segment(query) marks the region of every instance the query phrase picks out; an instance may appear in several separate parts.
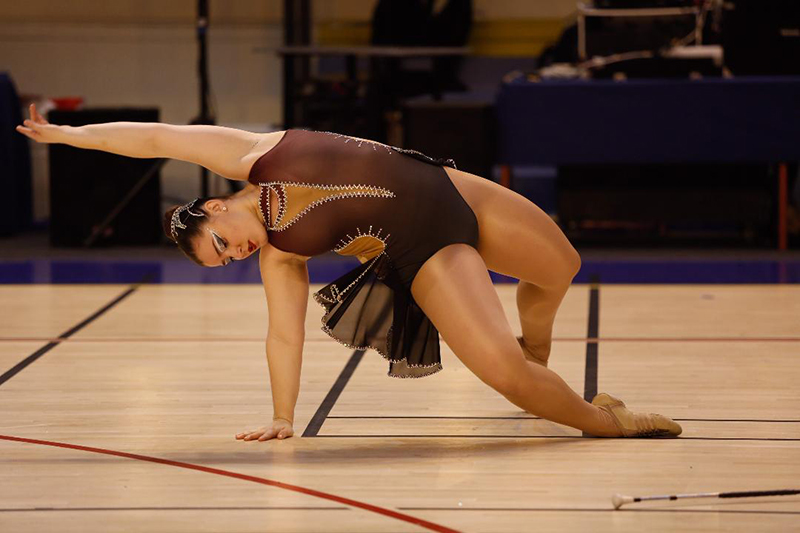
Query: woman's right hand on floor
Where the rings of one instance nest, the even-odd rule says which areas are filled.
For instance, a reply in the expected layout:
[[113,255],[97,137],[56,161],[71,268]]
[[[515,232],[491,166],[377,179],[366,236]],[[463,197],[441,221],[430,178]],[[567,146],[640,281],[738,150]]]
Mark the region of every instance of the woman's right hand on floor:
[[41,143],[55,143],[62,142],[63,136],[63,131],[65,127],[51,124],[46,121],[36,110],[35,104],[31,104],[29,108],[30,114],[30,119],[24,120],[24,125],[17,126],[16,130],[29,138]]
[[266,441],[275,438],[282,439],[291,437],[294,433],[292,425],[288,420],[280,419],[275,419],[271,425],[262,427],[256,430],[250,430],[242,432],[236,435],[236,439],[249,441],[250,440]]

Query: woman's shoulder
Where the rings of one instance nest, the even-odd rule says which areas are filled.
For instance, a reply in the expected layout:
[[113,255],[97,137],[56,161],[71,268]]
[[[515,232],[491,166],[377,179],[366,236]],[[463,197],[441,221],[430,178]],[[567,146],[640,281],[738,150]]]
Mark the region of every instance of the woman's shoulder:
[[261,157],[272,150],[274,148],[281,142],[288,132],[288,130],[258,134],[258,140],[243,158],[243,162],[249,162],[251,165]]
[[243,166],[247,168],[249,180],[252,182],[253,174],[259,161],[276,149],[281,142],[288,136],[290,130],[279,131],[260,134],[258,140],[246,155],[241,160]]

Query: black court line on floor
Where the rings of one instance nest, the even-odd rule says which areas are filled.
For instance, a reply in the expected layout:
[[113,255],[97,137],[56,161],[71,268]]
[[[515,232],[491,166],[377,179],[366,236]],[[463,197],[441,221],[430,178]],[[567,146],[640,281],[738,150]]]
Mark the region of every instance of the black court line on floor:
[[743,510],[679,509],[621,509],[617,510],[608,508],[475,508],[453,507],[396,507],[401,511],[452,511],[467,512],[472,511],[485,512],[489,511],[506,512],[568,512],[607,513],[634,513],[638,512],[653,513],[702,513],[725,514],[756,514],[779,515],[800,515],[800,511],[779,511]]
[[[586,347],[585,373],[584,380],[584,400],[590,403],[597,394],[598,384],[598,366],[599,342],[587,342]],[[589,298],[589,310],[587,334],[587,338],[594,339],[599,339],[599,276],[593,274],[590,279],[591,283]],[[583,437],[590,437],[589,433],[583,432]]]
[[82,512],[87,511],[186,511],[224,511],[231,510],[235,511],[248,510],[298,510],[302,511],[317,510],[333,510],[337,511],[342,510],[348,511],[352,509],[348,507],[302,507],[280,506],[263,506],[261,507],[87,507],[65,508],[44,507],[26,508],[0,508],[0,512],[71,512],[78,511]]
[[[597,395],[598,364],[598,353],[599,343],[595,342],[587,342],[586,347],[585,375],[584,380],[584,399],[589,402]],[[591,281],[591,285],[589,297],[589,309],[587,333],[587,338],[592,339],[599,339],[599,276],[593,275]]]
[[337,379],[310,421],[301,437],[316,437],[323,424],[338,398],[360,362],[363,358],[364,350],[355,350]]
[[143,284],[147,283],[152,279],[152,275],[147,275],[139,282],[130,287],[120,295],[84,320],[58,336],[57,341],[49,343],[24,359],[13,367],[0,376],[0,387],[2,385],[35,361],[48,352],[59,345],[63,340],[68,338],[94,321],[133,293]]
[[[365,350],[361,349],[356,349],[353,353],[342,371],[336,381],[315,413],[303,433],[302,437],[315,437],[321,428],[338,398],[363,357]],[[390,308],[384,308],[381,313],[376,319],[378,323],[385,319],[390,311]]]
[[[379,434],[361,435],[357,434],[321,435],[317,434],[316,437],[321,438],[421,438],[435,439],[439,438],[484,439],[572,439],[591,438],[606,439],[589,435],[576,435],[572,436],[556,435],[482,435],[467,434],[463,435],[441,434]],[[766,441],[789,442],[800,442],[800,438],[745,437],[708,437],[699,436],[695,437],[653,437],[648,440],[671,441],[699,440],[718,441]],[[623,440],[635,441],[643,439],[632,438]]]
[[[425,419],[462,420],[541,420],[541,417],[532,417],[528,416],[510,417],[474,416],[451,416],[419,415],[395,416],[369,415],[357,416],[329,415],[327,419]],[[672,418],[676,421],[713,422],[734,422],[757,423],[800,423],[800,419],[728,419],[706,418]]]

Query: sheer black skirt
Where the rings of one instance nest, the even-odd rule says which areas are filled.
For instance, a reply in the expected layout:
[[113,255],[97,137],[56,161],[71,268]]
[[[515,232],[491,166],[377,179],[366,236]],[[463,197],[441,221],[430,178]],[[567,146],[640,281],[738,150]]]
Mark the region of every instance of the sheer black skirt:
[[440,350],[437,330],[412,298],[409,287],[402,280],[386,254],[382,253],[313,294],[314,298],[326,311],[322,319],[322,330],[342,344],[354,349],[374,349],[390,362],[388,376],[400,378],[417,378],[430,375],[441,370]]

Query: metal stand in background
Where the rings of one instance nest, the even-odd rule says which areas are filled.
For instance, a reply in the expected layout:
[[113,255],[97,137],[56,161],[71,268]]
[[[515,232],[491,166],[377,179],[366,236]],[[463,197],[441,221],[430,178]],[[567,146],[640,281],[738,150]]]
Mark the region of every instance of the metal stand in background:
[[[309,76],[309,57],[305,55],[283,55],[283,69],[284,73],[283,90],[284,107],[283,118],[283,129],[288,129],[298,125],[305,125],[301,107],[295,97],[296,91],[295,85],[301,80],[307,80]],[[307,46],[310,42],[310,0],[284,0],[284,46]]]
[[[197,29],[198,55],[198,74],[200,85],[200,115],[191,121],[190,124],[195,125],[215,125],[215,118],[210,113],[208,97],[210,90],[208,71],[207,50],[207,31],[209,24],[209,17],[208,0],[198,0]],[[201,197],[209,197],[209,171],[205,168],[201,166]]]

